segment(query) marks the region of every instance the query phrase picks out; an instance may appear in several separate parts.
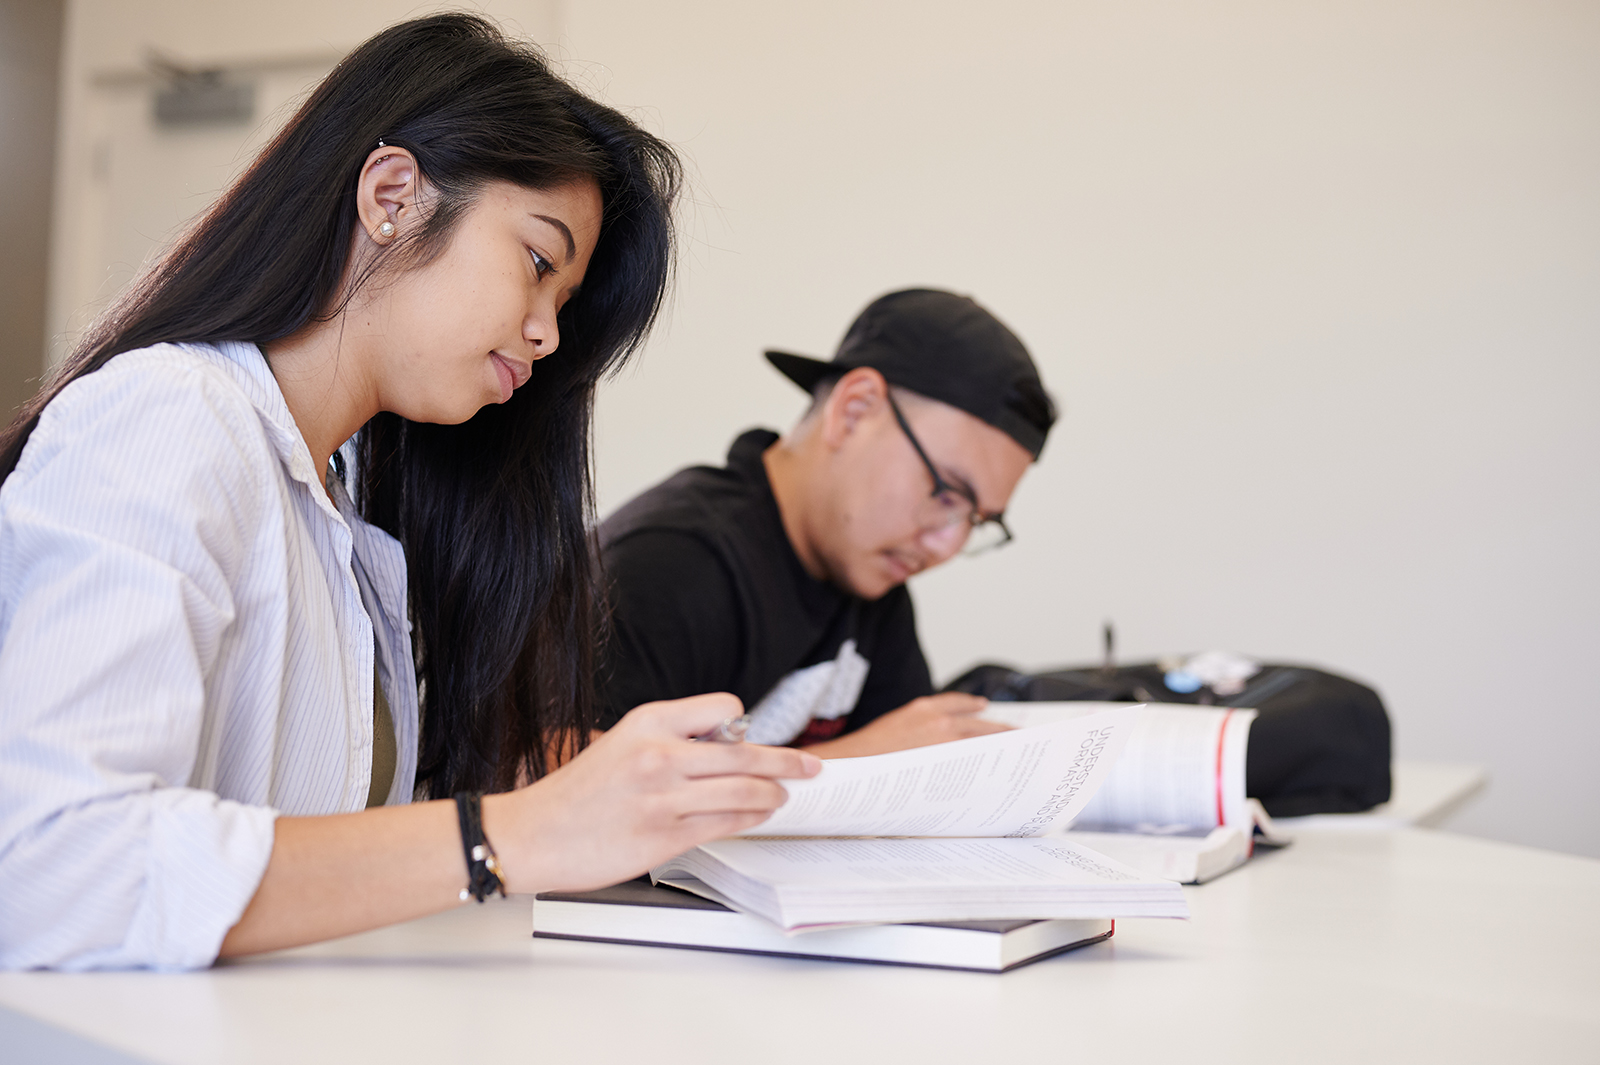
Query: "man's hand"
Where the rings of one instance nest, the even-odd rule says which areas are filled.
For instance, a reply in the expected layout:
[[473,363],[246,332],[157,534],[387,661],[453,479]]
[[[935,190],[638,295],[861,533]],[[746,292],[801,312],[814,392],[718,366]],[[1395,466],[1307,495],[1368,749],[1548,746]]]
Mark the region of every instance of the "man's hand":
[[855,732],[803,749],[822,758],[853,757],[884,753],[1008,730],[1008,726],[982,719],[977,716],[987,705],[988,699],[964,693],[948,692],[919,698],[876,719]]

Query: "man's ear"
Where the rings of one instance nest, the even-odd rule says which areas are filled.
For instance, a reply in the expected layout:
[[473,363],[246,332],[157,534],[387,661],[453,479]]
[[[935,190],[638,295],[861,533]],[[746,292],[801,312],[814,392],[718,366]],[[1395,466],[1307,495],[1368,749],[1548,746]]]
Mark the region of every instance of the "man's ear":
[[848,372],[839,379],[824,404],[821,430],[824,443],[831,449],[837,450],[860,429],[863,423],[887,408],[888,384],[880,372],[869,367],[859,367]]
[[357,210],[360,223],[370,240],[379,245],[388,245],[409,225],[414,225],[420,218],[418,203],[421,182],[418,164],[414,156],[403,148],[383,146],[373,150],[363,165],[357,185]]

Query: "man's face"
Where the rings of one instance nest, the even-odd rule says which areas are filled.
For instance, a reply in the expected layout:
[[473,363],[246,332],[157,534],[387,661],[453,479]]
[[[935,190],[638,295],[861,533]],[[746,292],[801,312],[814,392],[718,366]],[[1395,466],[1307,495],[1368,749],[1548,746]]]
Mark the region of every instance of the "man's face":
[[[895,417],[880,379],[857,388],[847,376],[829,399],[833,450],[814,498],[821,503],[815,522],[809,522],[812,542],[831,581],[865,600],[880,597],[916,573],[946,561],[961,550],[971,525],[965,520],[946,525],[947,512],[933,500],[934,479]],[[923,397],[898,392],[896,397],[908,425],[942,479],[975,500],[982,515],[1002,513],[1033,456],[1010,436],[966,412]]]

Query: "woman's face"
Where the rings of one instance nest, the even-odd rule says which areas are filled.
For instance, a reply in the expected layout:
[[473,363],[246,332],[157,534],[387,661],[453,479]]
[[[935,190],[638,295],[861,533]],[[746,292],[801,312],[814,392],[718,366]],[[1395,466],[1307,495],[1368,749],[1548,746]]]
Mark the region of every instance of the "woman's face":
[[602,199],[594,181],[583,179],[542,192],[503,182],[489,183],[457,224],[445,251],[431,262],[376,286],[375,297],[358,311],[369,334],[380,338],[376,379],[380,407],[414,421],[453,424],[463,422],[487,404],[505,402],[529,378],[533,361],[552,354],[558,346],[557,313],[583,281],[601,226]]

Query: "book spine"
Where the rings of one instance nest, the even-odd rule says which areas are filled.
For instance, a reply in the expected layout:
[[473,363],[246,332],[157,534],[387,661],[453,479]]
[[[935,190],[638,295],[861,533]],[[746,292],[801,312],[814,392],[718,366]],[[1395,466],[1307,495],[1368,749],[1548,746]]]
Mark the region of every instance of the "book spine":
[[1234,708],[1229,707],[1225,713],[1218,734],[1215,764],[1216,825],[1221,826],[1225,824],[1224,784],[1224,753],[1229,724],[1234,713]]

